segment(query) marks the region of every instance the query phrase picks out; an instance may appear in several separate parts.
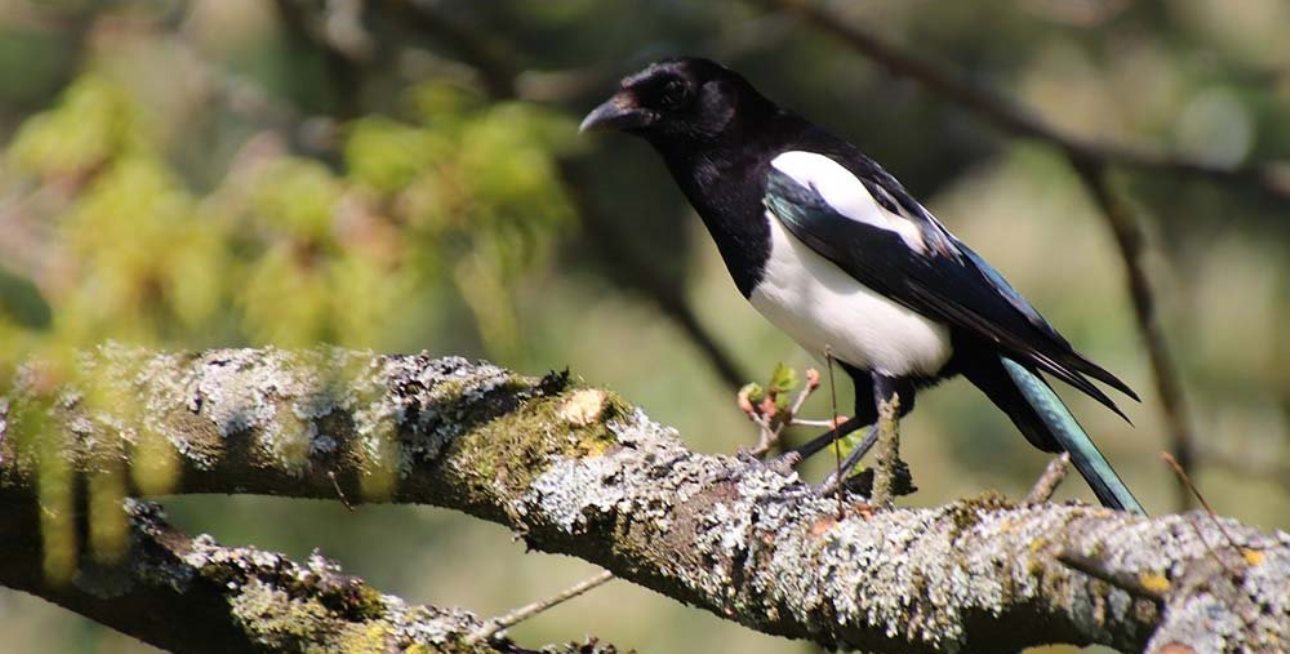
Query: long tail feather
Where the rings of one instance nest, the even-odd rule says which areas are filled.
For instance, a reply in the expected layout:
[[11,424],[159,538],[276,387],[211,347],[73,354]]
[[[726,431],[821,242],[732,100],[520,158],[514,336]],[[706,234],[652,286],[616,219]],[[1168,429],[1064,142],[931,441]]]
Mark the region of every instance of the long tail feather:
[[1072,462],[1090,486],[1103,506],[1146,515],[1144,509],[1058,396],[1038,375],[1020,364],[1004,356],[1000,356],[1003,366],[1025,399],[1035,410],[1053,437],[1064,450],[1070,453]]

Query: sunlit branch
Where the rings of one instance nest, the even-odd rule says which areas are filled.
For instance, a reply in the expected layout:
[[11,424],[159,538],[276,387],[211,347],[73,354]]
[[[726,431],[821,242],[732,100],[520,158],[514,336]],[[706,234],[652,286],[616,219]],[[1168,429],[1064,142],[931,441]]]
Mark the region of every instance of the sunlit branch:
[[[251,493],[295,497],[419,503],[452,508],[509,526],[533,549],[577,556],[625,579],[761,631],[866,651],[1016,650],[1045,642],[1103,643],[1125,651],[1158,651],[1180,638],[1203,651],[1233,651],[1287,638],[1290,608],[1280,599],[1290,574],[1290,538],[1204,515],[1143,517],[1075,504],[1011,505],[991,495],[934,508],[850,511],[839,521],[833,500],[802,493],[796,475],[748,467],[735,458],[697,454],[685,448],[675,434],[610,392],[572,387],[565,374],[530,379],[487,364],[424,355],[384,356],[328,349],[292,353],[276,350],[220,350],[197,354],[161,354],[112,346],[81,358],[81,378],[111,391],[106,403],[69,385],[51,388],[24,375],[7,405],[0,448],[0,487],[21,491],[34,485],[40,460],[21,445],[61,434],[60,455],[73,475],[88,475],[108,461],[128,460],[141,434],[159,434],[176,449],[173,493]],[[1102,578],[1137,579],[1163,597],[1163,608],[1062,563],[1075,557],[1092,560]],[[1217,542],[1225,564],[1216,565],[1208,547]],[[0,513],[35,509],[8,501]],[[848,505],[866,507],[865,498],[847,493]],[[1217,619],[1232,629],[1208,629]],[[139,493],[136,480],[124,492]]]

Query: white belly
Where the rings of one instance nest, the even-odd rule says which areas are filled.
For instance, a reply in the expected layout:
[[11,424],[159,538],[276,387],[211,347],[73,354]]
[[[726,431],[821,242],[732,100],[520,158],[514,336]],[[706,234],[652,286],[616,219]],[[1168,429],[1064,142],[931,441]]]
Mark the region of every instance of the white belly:
[[952,352],[947,328],[887,299],[866,287],[792,236],[773,215],[769,215],[772,245],[764,276],[751,293],[750,301],[761,314],[813,355],[823,361],[826,346],[836,359],[862,369],[873,370],[892,376],[932,376],[944,366]]

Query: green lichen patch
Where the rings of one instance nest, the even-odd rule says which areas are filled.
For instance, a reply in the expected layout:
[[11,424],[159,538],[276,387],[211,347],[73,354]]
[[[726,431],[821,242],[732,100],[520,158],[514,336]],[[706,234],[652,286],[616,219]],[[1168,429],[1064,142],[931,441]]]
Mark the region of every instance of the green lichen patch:
[[240,587],[240,591],[230,598],[230,607],[232,616],[254,640],[266,647],[282,651],[317,652],[328,651],[319,644],[331,642],[343,627],[335,621],[325,607],[316,601],[293,598],[284,591],[254,579]]
[[534,398],[517,410],[482,423],[456,441],[452,459],[469,462],[469,468],[462,471],[472,487],[490,496],[513,497],[527,490],[535,478],[546,470],[556,458],[579,459],[602,455],[618,442],[608,424],[623,413],[627,405],[622,399],[608,392],[599,391],[594,419],[583,415],[573,422],[568,419],[570,402],[579,402],[578,394],[587,390],[573,390],[553,396]]
[[996,491],[985,491],[977,496],[957,501],[946,506],[947,516],[953,523],[957,532],[969,530],[975,526],[982,520],[983,516],[1011,506],[1006,497]]

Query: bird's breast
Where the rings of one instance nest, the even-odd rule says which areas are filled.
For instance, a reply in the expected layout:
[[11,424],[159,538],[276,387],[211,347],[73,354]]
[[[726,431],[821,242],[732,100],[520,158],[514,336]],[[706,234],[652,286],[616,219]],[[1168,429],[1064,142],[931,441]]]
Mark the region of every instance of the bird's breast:
[[882,296],[812,250],[787,231],[774,216],[768,213],[771,247],[761,278],[749,296],[751,303],[767,319],[815,356],[823,360],[826,349],[837,359],[864,370],[874,370],[890,376],[935,376],[947,363],[952,353],[948,328]]

